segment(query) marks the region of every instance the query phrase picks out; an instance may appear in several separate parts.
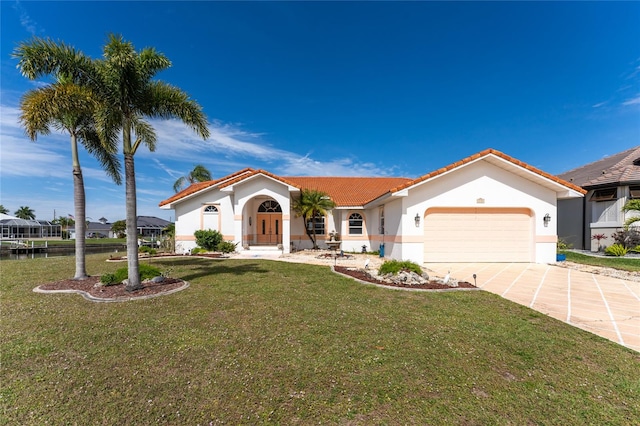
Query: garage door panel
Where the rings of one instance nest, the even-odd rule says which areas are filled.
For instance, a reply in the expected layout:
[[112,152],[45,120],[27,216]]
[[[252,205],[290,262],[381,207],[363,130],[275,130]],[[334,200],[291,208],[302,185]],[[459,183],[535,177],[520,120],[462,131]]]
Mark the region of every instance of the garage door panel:
[[531,219],[528,209],[450,209],[440,209],[432,212],[428,211],[425,217],[425,262],[527,262],[532,261],[531,255],[532,245]]

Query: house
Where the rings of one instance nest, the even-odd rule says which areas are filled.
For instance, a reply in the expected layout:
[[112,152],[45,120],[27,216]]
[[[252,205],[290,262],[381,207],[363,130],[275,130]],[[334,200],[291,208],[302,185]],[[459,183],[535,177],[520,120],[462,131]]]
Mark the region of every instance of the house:
[[91,221],[87,222],[86,233],[87,238],[115,238],[117,237],[111,229],[113,223],[109,223],[107,219],[102,216],[97,222]]
[[319,243],[328,241],[333,230],[341,236],[341,250],[360,252],[364,245],[369,251],[384,247],[385,257],[416,262],[529,262],[548,263],[556,261],[556,206],[559,199],[582,198],[585,191],[574,184],[562,180],[496,150],[488,149],[415,179],[378,177],[302,177],[278,176],[266,171],[247,168],[219,179],[194,184],[160,203],[160,208],[175,210],[176,252],[187,252],[196,246],[194,232],[201,229],[214,229],[222,233],[225,239],[239,243],[238,250],[244,251],[263,245],[280,247],[284,253],[312,247],[302,221],[292,209],[292,203],[302,190],[313,189],[325,192],[337,206],[315,225]]
[[138,237],[144,239],[149,239],[154,240],[160,237],[163,233],[165,229],[171,222],[160,218],[149,216],[137,216],[137,229]]
[[0,239],[7,239],[11,240],[20,239],[58,238],[61,238],[62,233],[62,229],[60,225],[44,220],[27,220],[0,213]]
[[[558,201],[558,235],[563,241],[572,244],[574,248],[597,251],[600,246],[608,246],[614,242],[611,235],[622,228],[626,219],[637,214],[632,212],[622,213],[622,208],[628,200],[640,198],[640,146],[635,147],[558,175],[559,178],[581,187],[586,191],[586,196],[582,199],[569,199]],[[595,234],[604,234],[606,238],[600,241],[593,239]]]

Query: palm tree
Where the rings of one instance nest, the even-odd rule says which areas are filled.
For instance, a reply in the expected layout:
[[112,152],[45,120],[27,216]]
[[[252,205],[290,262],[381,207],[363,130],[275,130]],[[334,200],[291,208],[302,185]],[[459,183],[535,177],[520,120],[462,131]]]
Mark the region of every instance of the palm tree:
[[94,67],[90,59],[65,44],[36,38],[29,42],[23,43],[14,51],[13,57],[19,60],[19,68],[24,76],[32,80],[45,75],[52,75],[56,80],[47,86],[27,92],[23,97],[20,104],[21,112],[20,121],[30,139],[36,141],[38,134],[45,135],[50,133],[52,128],[69,134],[71,146],[76,234],[75,244],[76,264],[74,279],[79,280],[88,278],[85,263],[86,206],[84,182],[78,154],[78,141],[82,144],[88,152],[96,158],[117,184],[121,184],[120,164],[117,158],[117,138],[115,134],[103,133],[99,135],[95,126],[94,114],[100,105],[100,100],[89,85],[92,79],[96,78]]
[[326,215],[328,211],[334,208],[335,204],[326,193],[316,190],[307,190],[303,189],[300,193],[299,198],[295,199],[293,203],[293,209],[297,216],[303,218],[304,226],[307,234],[312,242],[314,250],[318,248],[316,238],[316,230],[315,221]]
[[14,215],[18,218],[26,220],[35,220],[36,216],[34,210],[30,208],[27,206],[21,206],[19,209],[14,212]]
[[[623,212],[636,211],[640,211],[640,199],[629,199],[625,204],[622,209]],[[636,222],[640,221],[640,217],[638,214],[627,219],[624,224],[624,228],[627,229]]]
[[196,165],[192,171],[190,171],[188,175],[180,177],[174,184],[173,188],[176,193],[183,189],[186,185],[186,183],[192,184],[198,182],[203,182],[211,180],[212,178],[211,172],[204,166],[199,164],[200,165]]
[[100,74],[101,96],[108,101],[107,107],[101,110],[100,125],[105,131],[114,130],[122,133],[126,192],[126,213],[128,278],[127,291],[134,291],[141,288],[139,273],[137,234],[137,206],[134,156],[141,143],[145,144],[150,151],[155,151],[156,135],[153,128],[144,118],[178,119],[191,128],[205,140],[209,135],[206,118],[200,105],[180,89],[163,82],[151,80],[157,73],[170,67],[171,63],[167,57],[152,48],[147,48],[137,53],[132,43],[123,41],[121,36],[111,35],[103,50],[103,58],[96,63]]
[[5,208],[4,206],[0,204],[0,214],[7,214],[9,213],[9,209]]

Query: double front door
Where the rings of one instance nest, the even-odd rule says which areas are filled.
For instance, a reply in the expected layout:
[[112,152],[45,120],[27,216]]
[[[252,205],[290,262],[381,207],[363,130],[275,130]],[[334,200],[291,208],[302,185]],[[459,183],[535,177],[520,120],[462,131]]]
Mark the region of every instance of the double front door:
[[268,245],[272,244],[274,245],[282,243],[281,239],[282,229],[281,231],[282,219],[282,213],[257,213],[257,243]]

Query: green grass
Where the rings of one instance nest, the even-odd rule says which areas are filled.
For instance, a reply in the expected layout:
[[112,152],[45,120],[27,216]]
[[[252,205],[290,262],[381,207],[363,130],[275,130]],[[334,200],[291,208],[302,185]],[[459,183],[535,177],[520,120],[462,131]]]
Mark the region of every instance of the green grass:
[[[119,239],[115,238],[86,238],[84,242],[88,245],[95,245],[118,244],[126,244],[126,238]],[[49,240],[48,243],[49,246],[68,246],[71,248],[75,246],[75,240]],[[41,242],[36,243],[40,244]]]
[[[188,289],[165,297],[121,303],[93,303],[73,294],[46,295],[31,292],[37,284],[73,276],[73,257],[0,262],[0,346],[2,357],[0,397],[0,424],[132,424],[426,424],[497,425],[543,424],[547,425],[632,424],[640,417],[640,354],[487,292],[426,293],[388,290],[362,284],[331,273],[328,267],[259,260],[159,259],[148,262],[192,283]],[[123,264],[104,262],[106,255],[88,255],[87,263],[90,274],[113,272]]]
[[640,258],[609,257],[603,257],[591,256],[571,251],[559,251],[559,253],[566,255],[566,260],[577,263],[596,266],[608,267],[628,271],[640,271]]

